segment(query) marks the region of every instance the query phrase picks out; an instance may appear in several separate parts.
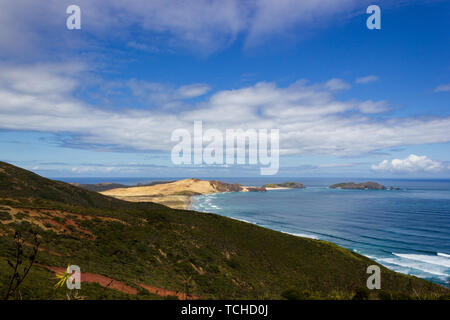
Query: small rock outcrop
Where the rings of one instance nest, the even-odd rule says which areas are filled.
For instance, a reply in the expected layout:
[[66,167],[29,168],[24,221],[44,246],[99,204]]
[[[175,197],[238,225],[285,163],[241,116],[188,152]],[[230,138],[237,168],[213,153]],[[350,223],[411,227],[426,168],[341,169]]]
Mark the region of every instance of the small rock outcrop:
[[217,190],[217,192],[237,192],[242,191],[243,187],[239,184],[232,184],[221,182],[217,180],[211,180],[213,181],[209,181],[211,185],[211,186]]
[[286,183],[273,184],[275,183],[263,185],[264,188],[304,188],[306,187],[302,184],[297,182],[284,182]]
[[249,187],[245,188],[248,190],[246,191],[253,192],[265,192],[267,191],[265,187],[264,186],[262,187]]

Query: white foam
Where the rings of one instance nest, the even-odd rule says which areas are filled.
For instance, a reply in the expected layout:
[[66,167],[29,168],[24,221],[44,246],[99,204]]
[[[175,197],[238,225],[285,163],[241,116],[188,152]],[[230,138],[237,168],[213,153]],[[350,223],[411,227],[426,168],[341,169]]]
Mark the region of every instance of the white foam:
[[438,257],[439,256],[450,258],[450,255],[449,254],[441,253],[437,253]]
[[229,217],[229,218],[240,221],[252,224],[256,224],[257,223],[250,222],[250,221],[239,218],[233,217]]
[[[420,262],[415,262],[411,260],[406,261],[402,258],[379,258],[378,261],[387,263],[391,265],[401,266],[402,267],[410,269],[414,269],[430,274],[442,277],[448,277],[449,275],[444,268],[438,266],[434,266],[426,263]],[[408,272],[414,274],[416,273],[410,272]]]
[[299,237],[308,238],[318,240],[319,238],[317,236],[313,235],[305,234],[301,233],[297,233],[283,232],[284,233]]
[[434,256],[430,255],[414,254],[403,254],[393,253],[393,255],[406,259],[418,261],[423,262],[430,264],[441,266],[445,267],[450,268],[450,256],[437,256],[439,255]]

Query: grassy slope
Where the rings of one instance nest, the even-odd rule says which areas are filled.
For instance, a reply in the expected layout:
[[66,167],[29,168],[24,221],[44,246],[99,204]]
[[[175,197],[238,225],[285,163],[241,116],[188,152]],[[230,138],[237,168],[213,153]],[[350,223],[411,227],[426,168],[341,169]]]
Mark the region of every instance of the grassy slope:
[[[63,183],[46,179],[22,169],[0,162],[0,206],[21,208],[25,217],[30,210],[41,208],[53,208],[75,221],[77,225],[92,232],[96,238],[91,239],[74,229],[69,233],[58,234],[17,219],[0,225],[0,234],[11,233],[13,229],[25,230],[31,227],[37,230],[42,238],[42,247],[58,252],[61,257],[42,250],[38,256],[38,263],[63,267],[72,264],[80,265],[82,271],[102,274],[132,285],[137,282],[173,290],[184,291],[185,278],[192,278],[190,284],[193,293],[205,298],[280,298],[283,291],[290,288],[308,292],[315,298],[351,298],[358,287],[364,287],[367,277],[366,268],[374,262],[362,256],[327,242],[295,237],[242,222],[211,214],[170,209],[164,206],[151,203],[130,203],[111,198]],[[434,298],[449,293],[445,288],[420,279],[395,273],[382,267],[382,289],[386,291],[415,297]],[[26,298],[58,298],[51,287],[54,282],[52,274],[37,266],[33,271],[36,282],[26,281],[22,295]],[[0,294],[3,294],[5,281],[9,271],[5,261],[13,252],[11,237],[3,236],[0,242]],[[91,284],[82,286],[82,294],[91,299],[112,298],[136,298]],[[83,216],[114,217],[126,223],[96,219],[87,220],[74,217],[69,213],[77,213]],[[137,298],[155,298],[141,290]]]

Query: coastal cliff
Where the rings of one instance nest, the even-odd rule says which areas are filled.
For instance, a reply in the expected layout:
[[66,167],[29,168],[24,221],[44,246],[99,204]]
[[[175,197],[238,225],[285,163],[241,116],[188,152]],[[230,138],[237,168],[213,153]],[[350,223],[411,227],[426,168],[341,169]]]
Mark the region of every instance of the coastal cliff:
[[280,189],[278,188],[289,189],[293,188],[296,189],[302,189],[306,187],[302,184],[297,182],[284,182],[286,183],[282,183],[276,184],[277,183],[265,184],[263,187],[271,189]]

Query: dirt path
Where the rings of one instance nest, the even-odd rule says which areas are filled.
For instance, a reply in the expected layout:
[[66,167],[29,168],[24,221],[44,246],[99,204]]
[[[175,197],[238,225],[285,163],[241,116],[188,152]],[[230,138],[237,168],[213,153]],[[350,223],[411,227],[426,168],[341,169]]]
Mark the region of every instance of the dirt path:
[[164,297],[171,296],[175,296],[179,298],[177,299],[184,300],[195,300],[200,298],[197,296],[192,295],[188,296],[184,293],[178,292],[173,291],[147,285],[139,283],[135,283],[145,289],[151,293]]
[[[97,283],[104,287],[117,290],[123,293],[137,295],[137,289],[133,287],[129,286],[124,283],[102,275],[84,272],[81,272],[81,282],[92,283]],[[161,288],[143,284],[139,283],[135,284],[146,290],[150,293],[158,295],[162,297],[175,296],[182,300],[188,300],[199,299],[199,296],[188,296],[184,293],[168,290]],[[65,268],[42,265],[37,264],[37,266],[43,267],[57,274],[65,273],[66,269]]]
[[[97,283],[104,287],[106,287],[120,291],[127,294],[131,294],[136,295],[137,293],[137,289],[127,285],[121,282],[108,277],[102,275],[84,272],[81,272],[81,282],[93,283]],[[54,267],[52,266],[38,265],[46,268],[51,271],[57,274],[61,274],[66,272],[66,268]]]

